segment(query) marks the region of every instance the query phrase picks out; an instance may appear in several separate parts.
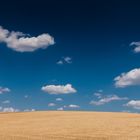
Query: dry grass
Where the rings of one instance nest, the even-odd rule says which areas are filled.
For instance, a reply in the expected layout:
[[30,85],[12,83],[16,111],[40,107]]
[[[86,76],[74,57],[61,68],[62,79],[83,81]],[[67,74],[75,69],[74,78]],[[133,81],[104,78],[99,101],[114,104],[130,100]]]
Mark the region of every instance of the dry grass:
[[37,112],[15,113],[0,113],[0,140],[140,140],[140,115],[138,114],[120,113],[112,113],[84,112],[79,112],[51,111],[47,111],[45,112]]

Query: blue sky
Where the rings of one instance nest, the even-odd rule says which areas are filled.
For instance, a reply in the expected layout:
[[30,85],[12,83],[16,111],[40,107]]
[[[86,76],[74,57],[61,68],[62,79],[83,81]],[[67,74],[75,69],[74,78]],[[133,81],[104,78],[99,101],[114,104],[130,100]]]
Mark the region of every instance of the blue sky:
[[[115,2],[111,1],[79,1],[59,1],[54,0],[50,1],[31,1],[27,3],[23,2],[14,1],[8,5],[4,1],[0,10],[0,92],[0,111],[17,111],[52,110],[82,110],[99,111],[140,112],[140,66],[139,62],[140,56],[140,28],[139,26],[140,22],[139,15],[140,17],[139,3],[138,1],[134,2],[130,1],[125,2],[119,1]],[[6,7],[9,11],[4,11]]]

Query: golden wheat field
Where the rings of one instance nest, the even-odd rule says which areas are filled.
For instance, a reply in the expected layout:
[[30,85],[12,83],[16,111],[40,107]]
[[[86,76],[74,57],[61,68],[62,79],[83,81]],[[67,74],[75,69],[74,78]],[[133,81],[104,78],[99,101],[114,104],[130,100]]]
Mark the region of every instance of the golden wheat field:
[[0,113],[0,140],[97,140],[128,140],[126,139],[133,140],[140,140],[140,114],[120,113],[91,112],[87,112],[61,111],[39,111],[37,112],[12,113]]

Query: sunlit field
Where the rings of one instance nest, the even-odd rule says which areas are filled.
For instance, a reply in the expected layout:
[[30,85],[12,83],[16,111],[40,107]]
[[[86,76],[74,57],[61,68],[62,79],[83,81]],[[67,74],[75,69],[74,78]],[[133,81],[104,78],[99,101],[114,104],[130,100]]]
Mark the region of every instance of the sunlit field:
[[110,113],[86,112],[54,111],[48,111],[44,112],[36,112],[14,113],[1,113],[0,116],[0,140],[95,140],[93,139],[102,140],[128,140],[126,139],[135,140],[139,140],[140,138],[140,115],[138,114],[120,113]]

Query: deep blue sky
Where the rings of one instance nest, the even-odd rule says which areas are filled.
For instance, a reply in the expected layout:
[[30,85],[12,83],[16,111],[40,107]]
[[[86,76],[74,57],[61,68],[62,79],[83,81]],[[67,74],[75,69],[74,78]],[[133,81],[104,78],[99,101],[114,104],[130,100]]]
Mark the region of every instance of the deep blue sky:
[[[68,111],[72,108],[64,107],[71,104],[80,106],[79,110],[106,111],[127,111],[138,112],[139,110],[132,107],[127,107],[123,105],[132,100],[140,100],[140,88],[138,85],[130,86],[123,88],[116,88],[115,85],[114,78],[123,72],[127,72],[135,68],[140,68],[140,53],[133,53],[133,48],[129,45],[131,42],[140,40],[140,7],[139,9],[140,2],[125,0],[124,1],[118,0],[114,1],[104,0],[48,0],[24,1],[1,2],[0,11],[0,26],[10,31],[18,31],[29,34],[32,36],[36,36],[44,33],[48,33],[54,37],[55,43],[54,45],[50,46],[46,49],[39,49],[33,52],[18,52],[8,48],[6,44],[2,43],[0,45],[0,86],[3,88],[7,87],[11,90],[9,93],[1,94],[0,95],[1,108],[10,107],[16,108],[22,111],[26,109],[47,110],[55,110],[60,107],[63,107]],[[69,83],[78,91],[74,94],[52,95],[41,91],[41,87],[45,85],[65,85]],[[115,95],[122,98],[127,96],[128,100],[118,100],[109,102],[99,106],[90,104],[90,100],[98,101],[97,97],[93,95],[96,92],[102,88],[102,98],[107,98],[108,96]],[[72,59],[72,63],[66,63],[62,65],[57,64],[58,61],[63,59],[63,57],[69,57]],[[55,101],[56,98],[63,98],[62,102]],[[53,107],[48,106],[49,103],[54,103],[57,105]],[[2,102],[9,99],[10,103],[6,104],[2,103]],[[28,94],[28,98],[23,97]]]

